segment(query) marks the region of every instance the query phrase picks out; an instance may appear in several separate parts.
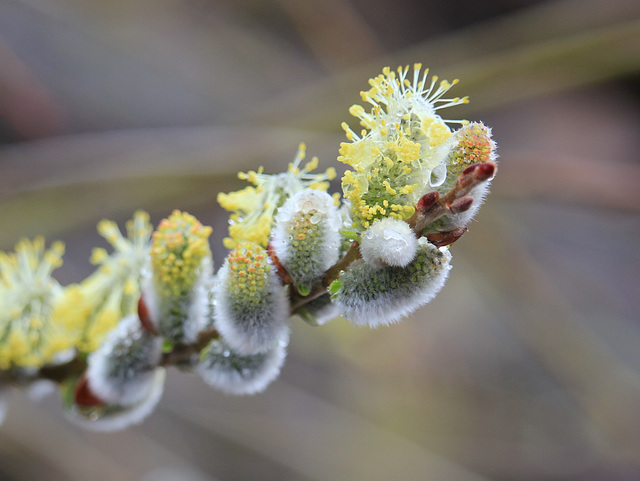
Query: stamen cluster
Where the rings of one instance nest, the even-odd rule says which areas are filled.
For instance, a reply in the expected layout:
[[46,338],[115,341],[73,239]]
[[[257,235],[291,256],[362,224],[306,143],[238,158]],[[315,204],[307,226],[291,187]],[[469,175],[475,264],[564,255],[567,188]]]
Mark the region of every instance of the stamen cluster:
[[370,81],[370,90],[361,92],[362,100],[374,106],[369,112],[359,105],[351,107],[350,112],[364,128],[359,136],[345,123],[341,124],[350,142],[341,144],[339,160],[355,169],[346,171],[342,181],[345,198],[351,202],[354,221],[359,227],[368,228],[374,220],[391,217],[403,220],[411,216],[418,199],[431,188],[443,182],[446,169],[446,150],[439,148],[451,137],[452,132],[448,124],[466,121],[444,120],[436,113],[439,109],[469,102],[467,98],[442,98],[458,81],[437,83],[438,79],[435,75],[427,85],[428,70],[420,77],[421,64],[415,64],[412,81],[408,80],[409,67],[398,68],[397,73],[386,67],[381,74]]

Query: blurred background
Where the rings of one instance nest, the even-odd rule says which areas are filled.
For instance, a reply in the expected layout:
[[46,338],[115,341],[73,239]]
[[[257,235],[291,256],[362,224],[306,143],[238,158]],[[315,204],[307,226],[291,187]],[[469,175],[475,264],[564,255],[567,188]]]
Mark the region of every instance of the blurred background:
[[491,196],[464,238],[453,247],[454,266],[448,283],[436,300],[396,327],[373,330],[354,328],[341,318],[319,329],[294,322],[289,356],[280,378],[259,396],[235,398],[213,391],[194,377],[171,370],[161,406],[143,425],[115,434],[94,434],[65,421],[56,395],[35,402],[22,392],[14,392],[0,436],[0,480],[267,480],[409,480],[588,480],[628,481],[640,479],[640,170],[639,155],[640,3],[628,1],[442,0],[0,0],[0,249],[11,249],[19,237],[40,234],[67,242],[67,257],[57,276],[64,283],[78,281],[90,272],[90,248],[104,245],[94,227],[104,216],[124,223],[136,208],[148,210],[155,223],[175,208],[187,210],[214,228],[213,245],[217,265],[223,260],[227,217],[216,204],[216,193],[243,187],[235,172],[264,165],[267,172],[283,171],[302,140],[324,168],[335,166],[343,119],[354,125],[347,111],[380,68],[421,62],[441,77],[462,79],[453,95],[471,95],[471,104],[447,111],[447,117],[481,120],[491,126],[499,146],[500,168]]

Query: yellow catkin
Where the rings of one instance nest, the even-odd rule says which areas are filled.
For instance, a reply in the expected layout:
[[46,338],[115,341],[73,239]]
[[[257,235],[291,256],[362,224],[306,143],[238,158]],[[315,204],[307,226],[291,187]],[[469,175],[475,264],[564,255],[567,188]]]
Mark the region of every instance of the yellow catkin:
[[242,180],[248,180],[252,185],[235,192],[218,194],[217,200],[222,207],[231,212],[229,226],[229,236],[222,241],[225,247],[232,249],[245,242],[251,242],[266,248],[269,241],[275,212],[278,206],[282,204],[287,197],[302,189],[307,188],[324,191],[329,189],[329,181],[336,177],[335,169],[331,168],[320,174],[309,173],[318,167],[318,160],[315,156],[301,168],[301,162],[306,158],[306,145],[301,143],[294,160],[289,166],[286,173],[277,175],[264,175],[262,167],[256,172],[241,173],[237,176]]
[[161,295],[176,297],[183,295],[190,290],[196,281],[203,258],[211,256],[208,240],[212,230],[210,226],[204,226],[191,215],[187,213],[175,210],[168,218],[163,220],[153,234],[150,252],[155,281]]
[[387,216],[407,218],[421,195],[430,187],[431,173],[443,160],[437,149],[453,135],[447,123],[460,121],[445,121],[436,113],[439,109],[468,102],[468,98],[443,99],[444,94],[458,82],[439,81],[435,76],[427,83],[427,71],[421,74],[421,64],[415,64],[411,75],[409,67],[400,67],[395,70],[385,67],[381,74],[369,80],[370,89],[361,93],[362,100],[373,105],[369,111],[359,105],[352,106],[348,111],[359,120],[364,129],[360,136],[356,135],[346,123],[341,124],[349,141],[341,143],[338,160],[350,166],[342,178],[343,195],[350,201],[356,226],[366,227],[375,219]]
[[14,253],[0,252],[0,367],[5,370],[11,366],[39,367],[51,361],[56,354],[71,347],[75,339],[52,314],[56,303],[64,293],[63,289],[51,276],[52,272],[63,264],[64,245],[60,242],[55,242],[46,250],[44,237],[37,237],[33,240],[23,239],[16,244]]

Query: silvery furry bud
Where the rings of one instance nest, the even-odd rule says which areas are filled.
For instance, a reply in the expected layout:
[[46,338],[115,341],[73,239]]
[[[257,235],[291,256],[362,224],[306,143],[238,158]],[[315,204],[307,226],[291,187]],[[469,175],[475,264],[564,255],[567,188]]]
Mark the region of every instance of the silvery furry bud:
[[136,316],[132,315],[122,319],[117,328],[111,331],[99,348],[88,356],[87,381],[92,393],[107,404],[115,404],[123,406],[133,405],[141,401],[147,394],[154,377],[154,371],[160,360],[162,352],[162,339],[155,336],[144,330]]
[[451,255],[447,249],[439,249],[423,238],[418,241],[418,247],[414,260],[405,267],[390,266],[375,268],[363,261],[356,264],[343,273],[337,282],[339,287],[334,300],[338,307],[341,315],[354,324],[375,327],[396,322],[430,301],[442,288],[449,272]]
[[360,250],[363,258],[371,267],[396,266],[403,267],[409,264],[414,258],[418,244],[417,238],[414,232],[408,224],[401,220],[393,218],[383,218],[374,222],[365,232],[362,237],[360,245]]
[[288,198],[280,208],[275,218],[275,225],[271,242],[272,247],[281,264],[286,268],[298,291],[303,295],[308,295],[314,285],[322,276],[326,270],[338,260],[341,239],[338,231],[342,224],[342,219],[332,197],[325,192],[309,189],[305,189]]
[[219,271],[213,291],[215,308],[214,312],[215,326],[232,349],[242,355],[248,355],[267,352],[276,344],[288,337],[288,328],[289,306],[286,293],[265,249],[254,243],[248,242],[239,245],[232,251]]
[[268,351],[261,353],[243,356],[233,351],[230,346],[222,340],[218,339],[211,342],[202,353],[200,362],[196,369],[206,383],[229,394],[242,395],[254,394],[262,391],[278,376],[286,355],[286,349],[287,339],[277,343]]
[[152,373],[152,377],[142,398],[136,403],[128,406],[114,405],[87,407],[80,406],[71,402],[71,396],[65,395],[65,415],[71,421],[89,430],[107,432],[121,430],[140,423],[151,414],[161,398],[163,393],[166,374],[164,368],[156,368]]
[[212,273],[211,251],[208,244],[211,228],[203,226],[192,215],[175,210],[168,218],[163,220],[152,235],[152,243],[150,253],[150,267],[143,272],[142,290],[144,301],[151,321],[158,332],[164,337],[174,342],[195,342],[198,332],[206,328],[209,321],[208,296]]

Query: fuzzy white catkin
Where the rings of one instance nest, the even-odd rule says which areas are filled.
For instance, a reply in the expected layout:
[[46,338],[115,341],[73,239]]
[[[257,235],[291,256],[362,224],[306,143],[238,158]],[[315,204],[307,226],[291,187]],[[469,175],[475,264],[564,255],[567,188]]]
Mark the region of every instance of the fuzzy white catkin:
[[156,368],[153,374],[152,381],[149,385],[144,397],[138,403],[128,406],[111,406],[107,407],[105,412],[95,418],[91,416],[88,417],[79,412],[77,407],[72,407],[65,412],[66,417],[72,422],[88,430],[103,432],[109,432],[121,430],[140,423],[151,414],[162,397],[166,375],[165,368]]
[[245,356],[240,355],[235,352],[222,340],[214,340],[206,350],[196,370],[206,383],[228,394],[241,395],[251,395],[262,391],[278,376],[286,355],[286,349],[287,339],[277,343],[267,352]]
[[327,269],[338,261],[341,239],[339,232],[343,222],[333,199],[328,193],[311,189],[305,189],[288,198],[279,209],[275,219],[275,226],[272,233],[271,245],[276,255],[302,294],[308,293],[315,282],[319,280]]
[[210,321],[210,316],[208,295],[212,282],[212,262],[210,258],[204,257],[200,265],[198,277],[189,295],[182,298],[165,298],[161,297],[154,282],[152,270],[150,265],[145,266],[142,272],[141,289],[144,301],[149,313],[150,319],[156,329],[161,335],[177,342],[192,343],[196,341],[199,333],[209,327]]
[[399,219],[391,218],[384,218],[374,222],[365,232],[362,236],[360,245],[360,249],[363,259],[370,265],[374,267],[382,267],[386,265],[403,267],[407,265],[414,259],[418,245],[418,241],[416,236],[409,224]]
[[190,304],[184,326],[184,332],[185,342],[196,342],[199,333],[211,327],[211,315],[209,293],[213,284],[213,266],[212,261],[208,258],[203,258],[198,279],[193,288]]
[[133,315],[123,318],[115,329],[111,331],[99,349],[90,354],[88,358],[87,379],[91,391],[100,399],[109,404],[114,404],[124,406],[136,404],[145,397],[154,378],[154,369],[158,365],[162,352],[162,338],[155,337],[143,329],[137,316]]
[[414,260],[405,267],[389,266],[376,268],[362,261],[348,269],[339,279],[340,287],[334,300],[342,316],[356,325],[375,327],[396,322],[430,301],[443,287],[450,269],[451,253],[445,249],[439,249],[422,237],[418,242],[418,249]]
[[236,284],[236,279],[230,274],[231,270],[228,259],[218,272],[216,281],[212,291],[213,295],[215,327],[233,350],[242,355],[248,355],[262,353],[270,351],[274,345],[289,338],[289,328],[287,322],[289,315],[289,305],[286,293],[268,258],[263,261],[263,266],[267,269],[265,273],[266,281],[262,289],[239,289]]
[[[446,160],[447,172],[445,181],[437,189],[440,195],[444,195],[455,187],[458,176],[462,174],[465,168],[477,163],[489,161],[496,163],[498,156],[496,152],[497,146],[491,137],[492,133],[490,128],[479,122],[473,122],[464,126],[454,133],[439,149],[449,152]],[[427,227],[423,233],[447,232],[462,227],[467,226],[476,214],[483,203],[490,189],[491,179],[473,188],[466,196],[473,198],[473,202],[468,210],[454,215],[450,214],[441,217]]]

